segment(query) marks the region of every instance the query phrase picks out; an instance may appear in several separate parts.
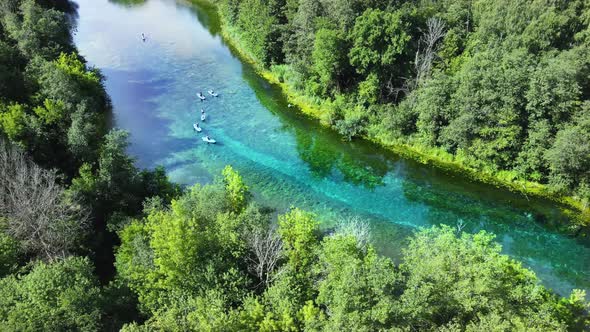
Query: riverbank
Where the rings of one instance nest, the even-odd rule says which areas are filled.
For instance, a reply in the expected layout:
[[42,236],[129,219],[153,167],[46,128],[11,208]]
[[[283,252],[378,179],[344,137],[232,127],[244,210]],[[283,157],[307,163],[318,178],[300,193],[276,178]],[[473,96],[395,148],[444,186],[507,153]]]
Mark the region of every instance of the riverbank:
[[[547,186],[539,183],[516,179],[514,173],[507,171],[495,172],[472,168],[464,163],[455,156],[439,148],[419,146],[397,141],[392,141],[387,138],[374,135],[369,135],[362,138],[381,146],[405,158],[414,160],[426,165],[431,165],[451,174],[467,178],[474,181],[522,194],[525,198],[536,197],[549,200],[557,204],[560,208],[572,221],[571,225],[564,225],[568,232],[579,234],[590,234],[590,208],[574,197],[559,195],[551,192]],[[219,17],[221,36],[231,49],[243,60],[252,65],[261,76],[271,83],[280,87],[289,101],[305,114],[318,120],[324,126],[331,127],[324,117],[331,112],[324,105],[320,105],[310,97],[303,94],[293,86],[281,79],[281,74],[263,66],[242,43],[238,31],[224,23],[218,11],[217,4],[210,0],[189,0],[193,3],[205,7]]]

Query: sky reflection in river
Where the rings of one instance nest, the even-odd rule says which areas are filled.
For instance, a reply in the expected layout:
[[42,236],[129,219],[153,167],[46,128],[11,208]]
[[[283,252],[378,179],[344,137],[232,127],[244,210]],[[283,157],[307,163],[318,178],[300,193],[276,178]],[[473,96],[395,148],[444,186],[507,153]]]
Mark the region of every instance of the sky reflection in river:
[[[82,54],[105,73],[107,89],[113,101],[115,125],[131,132],[131,153],[142,167],[165,166],[173,180],[185,184],[210,182],[226,164],[232,164],[250,185],[258,200],[281,211],[293,205],[314,211],[328,228],[335,220],[358,217],[368,220],[372,226],[374,242],[382,253],[397,257],[408,235],[418,228],[442,223],[452,225],[464,222],[466,231],[488,230],[495,233],[505,252],[533,268],[546,284],[563,293],[575,287],[590,289],[590,251],[588,243],[553,232],[541,225],[561,222],[564,217],[551,205],[541,201],[531,201],[513,194],[468,182],[396,156],[365,142],[343,142],[339,136],[289,108],[281,93],[258,76],[250,66],[241,63],[218,36],[218,19],[203,10],[170,0],[149,0],[144,3],[135,1],[79,0],[79,31],[76,42]],[[201,127],[220,143],[214,146],[205,145],[191,127],[198,118],[201,107],[208,113],[208,119]],[[221,93],[219,97],[200,102],[196,96],[197,91],[205,93],[210,87]],[[147,34],[147,42],[141,42],[141,32]]]

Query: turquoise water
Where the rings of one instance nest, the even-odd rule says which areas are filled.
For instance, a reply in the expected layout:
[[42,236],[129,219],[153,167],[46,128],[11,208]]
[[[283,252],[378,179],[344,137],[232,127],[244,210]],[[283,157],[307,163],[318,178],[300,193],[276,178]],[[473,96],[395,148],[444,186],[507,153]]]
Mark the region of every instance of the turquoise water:
[[[461,222],[469,232],[485,230],[495,233],[505,252],[534,270],[546,285],[565,295],[573,288],[590,289],[590,245],[587,240],[569,237],[554,231],[552,226],[564,222],[565,218],[553,204],[539,200],[533,200],[487,186],[472,183],[434,169],[406,160],[366,142],[343,142],[340,137],[290,108],[279,90],[259,77],[250,66],[241,62],[220,37],[217,18],[208,11],[171,0],[150,0],[126,6],[119,1],[95,0],[77,0],[79,7],[79,25],[75,41],[80,51],[91,64],[101,69],[107,78],[106,87],[113,101],[115,126],[128,130],[131,134],[130,152],[141,167],[165,166],[172,180],[182,184],[207,183],[217,176],[225,165],[230,164],[241,173],[258,200],[281,211],[296,206],[315,212],[327,229],[337,221],[358,217],[370,222],[374,242],[381,253],[397,258],[409,235],[420,227],[442,224],[455,225]],[[218,141],[217,145],[206,145],[191,126],[199,117],[200,108],[209,115],[202,130]],[[205,95],[211,87],[221,94],[200,103],[195,93],[201,90]],[[146,34],[147,40],[142,43],[141,32]]]

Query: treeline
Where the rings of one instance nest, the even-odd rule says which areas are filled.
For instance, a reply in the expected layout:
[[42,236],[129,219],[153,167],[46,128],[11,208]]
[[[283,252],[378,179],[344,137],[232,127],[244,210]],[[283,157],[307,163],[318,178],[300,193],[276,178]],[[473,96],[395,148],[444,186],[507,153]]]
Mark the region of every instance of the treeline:
[[[17,206],[27,200],[55,198],[51,203],[44,204],[45,209],[67,204],[66,212],[82,209],[98,231],[104,230],[107,219],[119,219],[140,214],[145,197],[160,195],[169,199],[180,191],[178,187],[167,182],[164,170],[144,171],[135,168],[133,159],[126,155],[127,133],[115,129],[109,131],[107,120],[110,115],[110,102],[103,85],[103,77],[97,69],[88,67],[73,45],[71,32],[74,27],[74,5],[67,1],[6,0],[0,3],[0,131],[3,178],[3,211],[6,216],[25,213]],[[54,185],[53,194],[40,197],[24,193],[16,199],[17,190],[28,191],[44,190]],[[30,213],[44,213],[31,208]],[[31,215],[30,220],[40,219]]]
[[119,232],[122,242],[116,257],[118,276],[137,294],[141,311],[148,317],[146,322],[127,324],[122,331],[428,331],[509,331],[522,330],[549,331],[582,330],[589,323],[582,292],[576,291],[568,298],[558,298],[542,287],[534,274],[500,252],[500,246],[493,242],[493,236],[484,232],[472,235],[447,227],[426,229],[413,236],[398,265],[376,253],[371,244],[369,226],[359,221],[344,222],[331,231],[321,232],[313,215],[294,208],[274,221],[269,212],[250,201],[247,188],[237,173],[229,166],[223,172],[223,179],[212,185],[193,187],[168,207],[155,199],[146,204],[145,217],[131,222]]
[[421,152],[496,176],[506,181],[525,180],[545,184],[555,193],[576,196],[586,207],[590,198],[590,6],[583,0],[528,1],[524,0],[363,1],[359,0],[216,0],[227,32],[250,55],[298,94],[299,99],[321,110],[320,117],[348,138],[367,136],[385,144],[408,145]]
[[[560,298],[541,286],[534,273],[502,254],[500,246],[493,242],[493,235],[482,232],[472,235],[447,227],[422,230],[411,238],[399,264],[377,254],[371,244],[369,225],[356,220],[343,222],[329,232],[321,231],[313,215],[295,208],[275,219],[273,211],[256,205],[238,173],[228,166],[220,179],[208,186],[195,185],[169,204],[159,196],[145,201],[142,217],[119,224],[120,245],[116,254],[117,277],[107,286],[99,286],[89,259],[70,255],[49,262],[38,260],[0,278],[0,329],[14,331],[36,330],[49,331],[78,330],[165,331],[338,331],[415,330],[470,331],[578,331],[590,327],[590,319],[584,291],[574,291],[569,298]],[[6,249],[19,242],[2,233],[0,237],[0,267],[6,267],[14,252]]]
[[180,193],[180,188],[168,181],[163,167],[150,171],[137,169],[132,158],[126,154],[127,134],[119,130],[109,130],[107,120],[110,115],[110,102],[103,85],[103,77],[99,71],[87,65],[74,46],[71,33],[75,24],[75,5],[68,1],[3,0],[0,4],[0,278],[0,330],[13,331],[43,330],[48,331],[109,329],[121,326],[135,311],[135,299],[114,281],[114,247],[118,242],[114,230],[128,218],[141,216],[145,198],[157,196],[167,202]]
[[589,327],[588,307],[582,291],[574,291],[569,298],[560,298],[542,286],[532,272],[502,254],[491,234],[460,234],[451,228],[433,228],[416,233],[403,253],[400,265],[376,254],[370,242],[370,229],[361,222],[346,222],[330,232],[321,232],[312,214],[295,209],[275,219],[273,211],[256,205],[239,175],[228,166],[220,179],[208,186],[196,186],[185,192],[168,181],[162,167],[152,171],[136,169],[133,159],[126,155],[127,133],[106,127],[110,108],[100,72],[88,66],[72,44],[73,6],[69,1],[7,0],[0,2],[0,330],[5,331],[154,331],[216,331],[349,330],[359,331],[411,329],[428,330],[580,330]]

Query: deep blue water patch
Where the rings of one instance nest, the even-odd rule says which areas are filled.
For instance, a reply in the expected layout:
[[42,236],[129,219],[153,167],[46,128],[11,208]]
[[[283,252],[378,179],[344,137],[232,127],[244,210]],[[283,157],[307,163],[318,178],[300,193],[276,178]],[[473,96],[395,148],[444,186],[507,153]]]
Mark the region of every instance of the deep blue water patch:
[[[130,152],[142,167],[165,166],[171,179],[181,184],[208,183],[218,176],[225,165],[230,164],[240,172],[258,200],[280,212],[294,206],[313,211],[328,230],[341,220],[360,217],[371,224],[373,241],[381,253],[397,258],[411,233],[420,228],[439,224],[462,225],[467,232],[485,230],[494,233],[506,253],[534,270],[545,284],[564,295],[574,288],[590,289],[590,246],[587,239],[571,238],[554,230],[553,226],[567,221],[558,208],[544,200],[531,199],[502,190],[470,182],[409,160],[405,160],[370,143],[358,141],[344,142],[340,136],[291,108],[279,89],[264,80],[247,64],[240,62],[219,36],[218,19],[206,10],[170,0],[149,0],[140,6],[123,6],[104,0],[78,0],[80,17],[76,43],[83,56],[107,75],[106,87],[113,100],[115,125],[131,132]],[[208,116],[201,135],[193,131],[192,124],[198,120],[201,108]],[[221,94],[218,98],[209,97],[201,103],[195,94],[200,91],[206,94],[211,87]],[[206,133],[219,141],[218,145],[205,145],[200,138]],[[147,34],[147,42],[141,42],[141,32]]]

